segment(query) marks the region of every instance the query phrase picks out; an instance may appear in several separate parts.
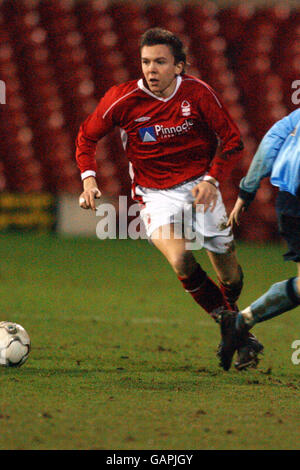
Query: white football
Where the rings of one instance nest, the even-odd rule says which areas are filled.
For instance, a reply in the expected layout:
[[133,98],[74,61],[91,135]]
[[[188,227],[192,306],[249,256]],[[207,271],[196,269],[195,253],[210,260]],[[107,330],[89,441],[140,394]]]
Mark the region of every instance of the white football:
[[0,365],[10,367],[18,367],[25,363],[28,357],[30,350],[30,338],[28,334],[24,328],[20,325],[12,322],[2,321],[0,324]]

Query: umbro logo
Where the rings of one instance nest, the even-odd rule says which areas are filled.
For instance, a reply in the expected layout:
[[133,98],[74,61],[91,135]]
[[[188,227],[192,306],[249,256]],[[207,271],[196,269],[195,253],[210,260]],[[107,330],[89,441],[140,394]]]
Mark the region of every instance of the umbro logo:
[[157,141],[156,135],[155,131],[154,126],[150,126],[152,127],[143,128],[139,129],[139,132],[142,142],[153,142]]
[[151,119],[151,117],[144,116],[136,119],[135,118],[135,122],[143,122],[147,121]]

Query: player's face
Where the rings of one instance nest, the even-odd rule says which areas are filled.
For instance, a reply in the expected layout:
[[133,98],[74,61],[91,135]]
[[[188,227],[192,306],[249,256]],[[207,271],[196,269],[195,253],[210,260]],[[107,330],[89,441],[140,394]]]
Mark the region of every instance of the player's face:
[[142,70],[148,86],[151,92],[157,96],[166,98],[172,94],[176,85],[176,76],[182,72],[183,68],[183,61],[176,64],[170,48],[167,45],[163,44],[162,45],[144,46],[141,51]]

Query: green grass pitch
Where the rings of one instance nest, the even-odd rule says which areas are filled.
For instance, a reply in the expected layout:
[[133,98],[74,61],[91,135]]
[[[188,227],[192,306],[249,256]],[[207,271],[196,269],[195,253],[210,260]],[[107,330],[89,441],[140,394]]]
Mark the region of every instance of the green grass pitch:
[[[239,373],[233,369],[226,373],[219,368],[215,354],[219,338],[219,328],[182,288],[168,264],[156,250],[145,241],[118,240],[64,239],[53,236],[0,235],[0,252],[1,320],[15,321],[23,325],[31,336],[32,350],[26,364],[18,369],[0,368],[0,449],[14,450],[19,449],[114,449],[121,450],[158,449],[299,449],[300,367],[291,363],[292,342],[300,337],[300,308],[255,327],[255,332],[265,345],[265,354],[257,369]],[[245,272],[245,285],[239,306],[245,307],[275,282],[296,275],[293,263],[283,263],[281,256],[285,247],[281,245],[254,245],[238,244],[239,259]],[[203,267],[213,274],[205,252],[201,250],[197,256]]]

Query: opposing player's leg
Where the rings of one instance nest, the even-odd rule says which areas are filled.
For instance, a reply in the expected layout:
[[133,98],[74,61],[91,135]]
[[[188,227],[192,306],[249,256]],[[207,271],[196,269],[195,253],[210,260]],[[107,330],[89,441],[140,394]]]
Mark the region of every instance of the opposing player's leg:
[[298,263],[298,277],[293,278],[273,284],[268,291],[256,300],[249,306],[240,312],[223,312],[221,316],[221,335],[222,339],[220,353],[221,365],[226,371],[230,368],[234,352],[238,349],[249,331],[256,323],[263,322],[289,311],[300,305],[300,263]]
[[151,235],[151,241],[156,247],[163,254],[170,264],[177,276],[186,292],[190,293],[194,300],[216,320],[220,312],[230,307],[225,300],[223,295],[219,288],[210,278],[197,262],[192,251],[187,250],[187,241],[183,237],[179,238],[174,225],[170,224],[171,225],[158,227]]
[[[221,328],[222,344],[226,343],[226,348],[222,347],[220,351],[221,363],[226,366],[226,371],[230,367],[233,354],[232,351],[237,348],[240,340],[256,323],[263,322],[271,319],[295,308],[300,304],[300,218],[284,214],[279,214],[279,229],[281,234],[287,242],[290,250],[284,255],[284,259],[293,261],[297,263],[297,277],[275,283],[271,286],[267,292],[253,302],[250,306],[238,313],[236,312],[225,315],[221,318]],[[230,314],[232,318],[229,321]]]
[[[297,263],[297,277],[275,283],[270,287],[268,291],[256,300],[249,306],[240,312],[234,312],[221,316],[221,335],[222,339],[220,353],[221,359],[221,363],[226,366],[226,371],[230,367],[233,355],[233,351],[237,348],[240,340],[256,323],[266,321],[290,310],[300,305],[300,203],[299,198],[285,191],[279,191],[276,200],[276,209],[278,221],[279,233],[284,238],[288,245],[289,251],[284,254],[284,261],[293,261]],[[222,347],[225,343],[226,347]]]
[[[297,263],[297,277],[286,280],[273,284],[268,291],[244,310],[238,314],[237,325],[247,325],[248,329],[252,328],[256,323],[265,321],[270,319],[294,308],[300,303],[300,218],[298,214],[300,210],[300,204],[298,199],[288,193],[279,193],[277,204],[277,213],[278,217],[279,231],[288,244],[289,251],[283,255],[286,261],[293,261]],[[294,211],[298,216],[294,216],[286,213],[281,213],[283,207],[286,211],[284,204],[286,197],[290,207],[290,211]]]
[[300,303],[299,276],[299,262],[298,265],[298,277],[296,277],[273,284],[268,291],[256,300],[250,305],[250,306],[238,313],[236,324],[238,329],[247,327],[248,331],[257,323],[263,322],[282,314],[297,307]]

